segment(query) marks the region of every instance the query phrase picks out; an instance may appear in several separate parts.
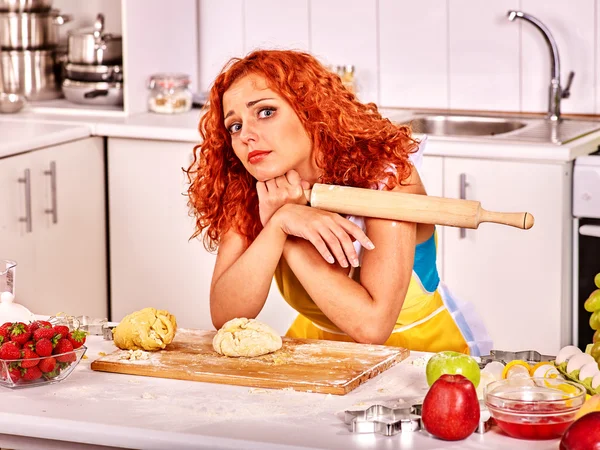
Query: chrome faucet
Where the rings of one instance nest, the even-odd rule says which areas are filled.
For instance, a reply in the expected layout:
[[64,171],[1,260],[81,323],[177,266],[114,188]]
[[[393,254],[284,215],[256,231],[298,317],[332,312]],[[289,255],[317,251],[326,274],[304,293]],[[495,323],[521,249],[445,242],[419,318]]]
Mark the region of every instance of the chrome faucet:
[[563,89],[560,83],[560,62],[557,44],[548,28],[538,19],[520,11],[508,10],[508,20],[513,21],[518,18],[529,22],[537,28],[542,34],[550,50],[551,56],[551,78],[549,92],[548,119],[555,121],[560,120],[561,113],[560,109],[561,99],[570,97],[570,89],[574,74],[573,70],[569,74],[566,87]]

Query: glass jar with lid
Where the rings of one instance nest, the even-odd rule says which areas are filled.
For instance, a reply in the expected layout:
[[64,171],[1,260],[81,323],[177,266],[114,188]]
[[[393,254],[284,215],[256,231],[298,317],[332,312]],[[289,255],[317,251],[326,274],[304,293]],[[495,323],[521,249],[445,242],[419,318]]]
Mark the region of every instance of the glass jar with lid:
[[175,73],[160,73],[150,76],[148,83],[149,94],[148,101],[148,107],[149,111],[158,113],[171,114],[187,112],[191,109],[192,105],[193,94],[189,88],[191,81],[189,76],[185,74]]

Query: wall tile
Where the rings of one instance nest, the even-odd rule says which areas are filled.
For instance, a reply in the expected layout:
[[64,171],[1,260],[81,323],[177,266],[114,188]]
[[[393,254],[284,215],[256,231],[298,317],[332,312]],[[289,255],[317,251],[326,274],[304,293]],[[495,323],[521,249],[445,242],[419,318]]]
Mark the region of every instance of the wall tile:
[[324,63],[331,65],[343,65],[350,64],[354,65],[356,70],[355,75],[358,88],[357,94],[361,101],[368,102],[378,102],[378,79],[377,0],[310,0],[310,51]]
[[485,2],[478,0],[449,0],[449,44],[450,108],[455,109],[470,109],[518,111],[520,107],[519,96],[520,85],[519,80],[519,29],[507,20],[507,10],[518,9],[519,0],[497,0],[493,2]]
[[245,0],[244,45],[244,51],[248,53],[257,48],[268,48],[308,50],[310,48],[309,41],[309,22],[308,13],[309,9],[308,0],[280,0],[276,2],[269,0]]
[[[562,112],[594,113],[595,109],[594,89],[596,84],[595,75],[595,0],[580,0],[573,2],[562,0],[521,0],[521,10],[537,18],[547,26],[555,39],[558,46],[561,66],[561,84],[565,85],[570,71],[575,72],[570,98],[564,99],[561,105]],[[522,52],[522,110],[527,111],[548,111],[548,92],[550,81],[551,61],[550,52],[541,32],[532,25],[521,20]]]
[[198,0],[198,24],[200,61],[199,66],[199,85],[200,91],[207,91],[216,77],[228,60],[232,57],[239,57],[244,55],[244,0],[222,0],[218,2],[211,0]]
[[422,0],[418,2],[403,0],[379,0],[380,92],[380,101],[383,106],[426,108],[448,108],[447,2],[439,0]]

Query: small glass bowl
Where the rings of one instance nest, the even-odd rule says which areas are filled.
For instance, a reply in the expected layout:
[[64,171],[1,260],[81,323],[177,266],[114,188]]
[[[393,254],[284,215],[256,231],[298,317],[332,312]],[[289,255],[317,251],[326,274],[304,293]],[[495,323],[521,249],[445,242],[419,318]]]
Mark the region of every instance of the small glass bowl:
[[560,379],[517,377],[493,382],[486,386],[484,392],[485,403],[496,423],[505,433],[514,438],[536,440],[554,439],[560,437],[574,420],[577,412],[585,401],[586,389],[580,384]]
[[[6,387],[10,389],[38,386],[59,382],[68,377],[81,360],[87,349],[85,345],[70,352],[43,357],[27,359],[20,359],[10,360],[0,359],[0,386]],[[22,373],[28,369],[22,368],[24,361],[26,366],[33,365],[38,366],[39,362],[51,357],[55,358],[57,362],[54,371],[47,373],[43,373],[37,379],[29,380],[23,378]],[[20,376],[15,375],[15,370],[19,372]]]

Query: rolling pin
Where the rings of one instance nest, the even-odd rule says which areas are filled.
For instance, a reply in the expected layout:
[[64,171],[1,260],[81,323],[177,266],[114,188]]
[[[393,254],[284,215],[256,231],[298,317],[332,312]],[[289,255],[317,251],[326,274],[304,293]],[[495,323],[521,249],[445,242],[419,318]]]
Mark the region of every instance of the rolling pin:
[[449,226],[464,228],[477,229],[480,223],[488,222],[511,226],[522,229],[530,229],[534,223],[534,217],[529,213],[513,213],[488,211],[482,208],[479,201],[438,197],[389,191],[372,190],[370,189],[315,183],[311,189],[303,191],[311,207],[338,213],[361,216]]

